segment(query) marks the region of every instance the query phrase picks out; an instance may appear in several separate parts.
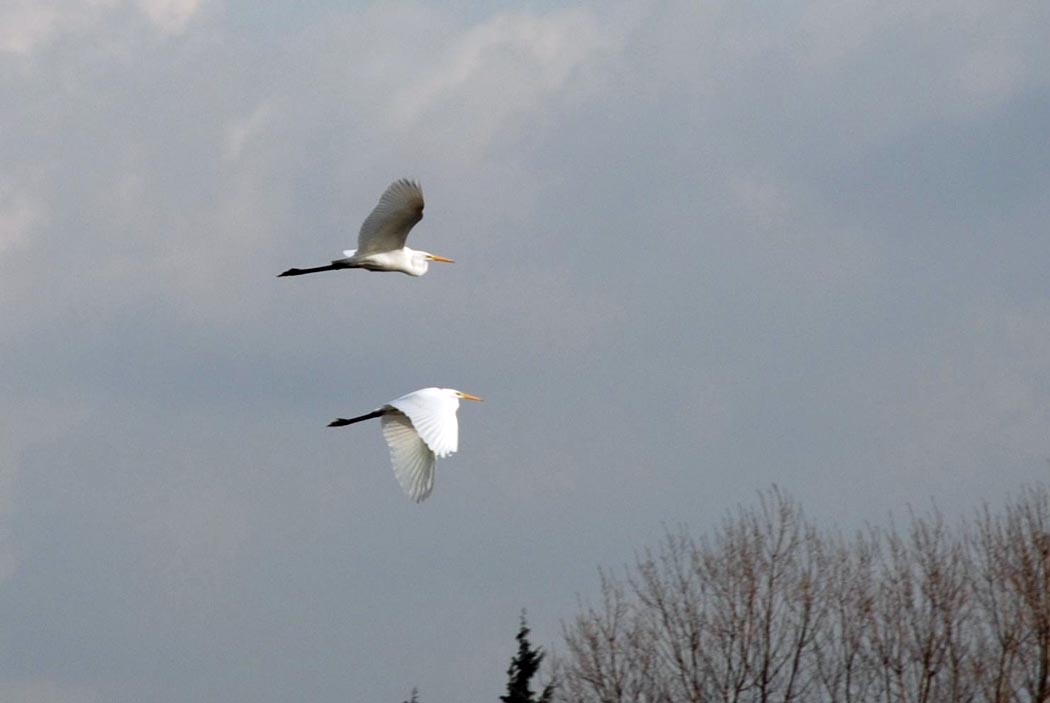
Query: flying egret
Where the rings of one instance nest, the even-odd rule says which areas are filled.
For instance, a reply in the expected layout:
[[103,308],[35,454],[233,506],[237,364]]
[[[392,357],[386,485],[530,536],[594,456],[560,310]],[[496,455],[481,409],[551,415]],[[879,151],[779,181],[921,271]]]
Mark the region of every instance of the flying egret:
[[458,448],[458,423],[456,415],[461,399],[481,401],[479,397],[453,389],[432,387],[418,390],[396,399],[369,413],[349,419],[340,418],[330,423],[328,427],[341,427],[377,417],[381,418],[382,431],[390,452],[391,462],[396,476],[404,492],[415,502],[421,502],[430,495],[433,486],[436,457],[444,457],[455,453]]
[[423,218],[424,200],[420,186],[413,181],[402,179],[392,183],[381,196],[379,202],[363,223],[359,232],[357,249],[343,251],[345,258],[334,260],[329,265],[303,269],[293,268],[282,273],[277,277],[302,275],[316,272],[349,268],[362,268],[373,271],[398,271],[414,276],[421,276],[427,273],[430,261],[454,263],[452,259],[409,248],[405,244],[409,231]]

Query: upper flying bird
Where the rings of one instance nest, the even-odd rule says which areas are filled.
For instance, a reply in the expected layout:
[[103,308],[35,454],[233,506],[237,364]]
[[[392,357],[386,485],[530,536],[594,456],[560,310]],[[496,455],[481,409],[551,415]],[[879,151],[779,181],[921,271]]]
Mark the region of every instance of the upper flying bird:
[[351,268],[362,268],[373,271],[398,271],[414,276],[421,276],[426,273],[431,261],[454,263],[452,259],[409,248],[405,244],[409,231],[423,218],[424,200],[420,185],[405,178],[392,183],[382,195],[377,205],[363,223],[359,233],[357,250],[344,250],[344,258],[333,260],[329,265],[303,269],[291,268],[278,276],[294,276],[323,271]]
[[430,496],[433,486],[436,457],[444,457],[456,452],[458,448],[458,423],[456,415],[460,399],[480,401],[479,397],[453,389],[431,387],[418,390],[396,399],[369,413],[349,419],[340,418],[330,423],[328,427],[341,427],[377,417],[381,418],[383,435],[389,448],[391,460],[396,477],[405,493],[417,503]]

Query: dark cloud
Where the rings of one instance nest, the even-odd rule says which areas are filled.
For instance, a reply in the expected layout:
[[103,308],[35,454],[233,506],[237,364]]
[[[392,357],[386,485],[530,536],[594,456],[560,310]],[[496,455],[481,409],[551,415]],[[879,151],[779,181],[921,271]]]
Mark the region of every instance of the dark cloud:
[[[498,696],[521,606],[540,640],[553,641],[600,564],[620,564],[667,523],[707,526],[774,480],[805,502],[811,516],[851,527],[932,498],[952,513],[1046,475],[1050,318],[1045,292],[1050,173],[1043,135],[1050,113],[1042,5],[814,3],[780,10],[732,3],[560,8],[377,6],[343,10],[317,1],[289,15],[243,3],[53,3],[10,13],[0,43],[5,126],[0,136],[1,403],[0,459],[1,693],[20,700],[396,700],[417,684],[428,700]],[[377,427],[328,430],[325,423],[427,385],[454,386],[487,398],[461,411],[461,453],[439,463],[433,498],[415,506],[399,492]],[[274,277],[287,267],[323,263],[354,243],[359,223],[391,179],[421,178],[428,207],[412,241],[458,261],[419,278],[352,271],[294,280]]]

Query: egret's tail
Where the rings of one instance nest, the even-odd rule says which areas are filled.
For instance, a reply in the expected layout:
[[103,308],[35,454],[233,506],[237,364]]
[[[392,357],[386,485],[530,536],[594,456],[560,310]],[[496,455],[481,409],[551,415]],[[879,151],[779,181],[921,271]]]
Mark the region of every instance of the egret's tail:
[[311,268],[300,269],[298,268],[291,268],[278,275],[278,277],[291,276],[296,276],[313,273],[324,271],[335,270],[346,267],[332,263],[328,265]]
[[335,420],[328,425],[328,427],[340,427],[375,418],[387,414],[388,410],[380,409],[364,415],[349,419],[341,418]]

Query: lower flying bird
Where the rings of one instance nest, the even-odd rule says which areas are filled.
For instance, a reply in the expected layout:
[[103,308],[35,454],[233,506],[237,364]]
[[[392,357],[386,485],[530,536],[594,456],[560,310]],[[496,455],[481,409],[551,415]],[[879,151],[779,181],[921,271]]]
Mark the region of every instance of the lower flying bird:
[[436,457],[444,457],[455,453],[458,448],[458,428],[457,413],[460,399],[480,401],[479,397],[453,389],[432,387],[418,390],[396,399],[369,413],[349,419],[340,418],[330,423],[328,427],[341,427],[377,417],[381,419],[382,431],[389,449],[394,472],[404,492],[414,501],[421,502],[429,496],[433,487]]
[[409,231],[423,218],[424,200],[420,186],[413,181],[403,179],[393,182],[382,195],[377,205],[363,223],[359,233],[357,250],[344,250],[344,258],[335,260],[328,265],[305,269],[291,268],[278,276],[295,276],[324,271],[353,268],[361,268],[373,271],[398,271],[414,276],[421,276],[426,273],[431,261],[454,263],[452,259],[409,248],[405,244]]

